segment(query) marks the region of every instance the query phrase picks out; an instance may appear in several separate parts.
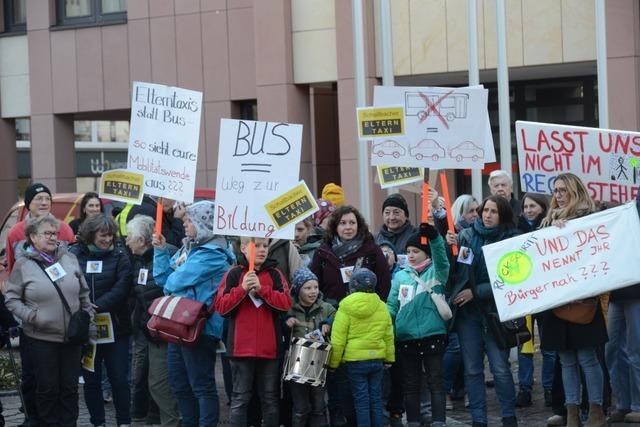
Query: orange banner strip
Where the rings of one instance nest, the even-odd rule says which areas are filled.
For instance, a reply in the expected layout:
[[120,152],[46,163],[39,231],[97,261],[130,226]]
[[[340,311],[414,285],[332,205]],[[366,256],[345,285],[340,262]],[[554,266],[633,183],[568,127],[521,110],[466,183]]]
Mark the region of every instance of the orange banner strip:
[[[445,208],[447,212],[447,217],[448,227],[451,232],[455,232],[453,220],[453,213],[451,209],[451,204],[449,191],[448,187],[448,183],[445,171],[440,171],[440,177],[442,193],[444,198],[445,204]],[[452,245],[451,250],[453,255],[456,256],[458,255],[458,249],[457,245]]]

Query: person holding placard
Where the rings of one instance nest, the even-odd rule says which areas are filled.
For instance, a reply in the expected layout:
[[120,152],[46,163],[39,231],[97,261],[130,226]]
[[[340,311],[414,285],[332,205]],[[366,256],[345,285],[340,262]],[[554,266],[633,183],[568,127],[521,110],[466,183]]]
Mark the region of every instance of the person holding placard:
[[[589,401],[589,416],[586,426],[591,427],[607,426],[602,405],[603,397],[604,376],[597,354],[597,347],[604,345],[608,339],[605,322],[598,298],[584,302],[595,306],[591,321],[586,324],[578,324],[558,317],[555,313],[558,309],[547,311],[542,314],[541,349],[549,351],[557,351],[562,368],[562,381],[564,388],[568,427],[579,427],[579,408],[581,397],[580,369],[584,374]],[[541,223],[542,227],[554,226],[564,227],[569,220],[589,215],[595,211],[595,205],[582,181],[573,173],[562,173],[557,176],[553,185],[553,196],[551,200],[549,211]]]
[[456,238],[460,253],[455,264],[455,276],[451,282],[450,301],[453,305],[454,317],[454,327],[459,337],[465,372],[465,386],[469,399],[469,405],[474,427],[487,426],[486,389],[484,379],[484,355],[487,355],[501,409],[503,427],[517,427],[515,411],[516,394],[509,361],[509,348],[499,348],[498,341],[500,337],[493,336],[493,332],[485,332],[490,321],[490,317],[497,318],[497,311],[491,289],[491,285],[482,249],[485,245],[513,237],[518,232],[513,223],[513,213],[507,200],[500,196],[491,196],[484,200],[479,209],[481,215],[472,226],[461,231]]
[[[164,294],[194,299],[211,307],[219,285],[224,275],[234,261],[234,255],[228,250],[226,239],[214,233],[213,226],[215,204],[210,201],[201,201],[187,206],[184,218],[184,229],[186,236],[180,249],[171,257],[164,235],[154,235],[152,241],[154,248],[153,275],[156,283],[164,288]],[[188,347],[169,343],[168,351],[169,384],[177,400],[183,426],[216,426],[219,418],[219,402],[215,380],[215,366],[218,344],[222,336],[222,317],[216,311],[208,318],[203,331],[194,347]]]
[[[37,407],[38,425],[55,426],[67,426],[76,425],[79,411],[78,404],[78,381],[82,344],[69,342],[67,333],[71,315],[81,309],[93,314],[88,287],[76,258],[67,251],[65,246],[58,245],[59,222],[50,213],[28,219],[25,229],[26,241],[22,246],[6,287],[7,308],[22,322],[21,346],[28,347],[33,366],[36,386],[35,401]],[[32,414],[28,413],[30,419],[24,421],[34,426]],[[64,309],[63,297],[69,308],[69,313]]]
[[97,347],[94,360],[94,372],[83,368],[82,374],[85,381],[84,390],[85,401],[90,415],[91,423],[95,426],[106,425],[102,385],[102,373],[103,361],[112,390],[117,424],[121,426],[131,424],[130,407],[130,384],[128,378],[129,356],[129,341],[132,331],[127,302],[131,288],[131,267],[129,258],[123,248],[116,247],[114,243],[117,232],[117,225],[113,219],[103,213],[86,219],[80,226],[77,243],[70,250],[77,258],[86,280],[89,285],[91,302],[97,313],[98,334]]

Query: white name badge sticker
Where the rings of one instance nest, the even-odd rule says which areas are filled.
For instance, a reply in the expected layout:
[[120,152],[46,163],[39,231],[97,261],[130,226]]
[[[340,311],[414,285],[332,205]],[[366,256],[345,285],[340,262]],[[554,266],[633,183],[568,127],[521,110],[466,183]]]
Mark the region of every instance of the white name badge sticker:
[[408,255],[404,254],[398,254],[397,257],[397,262],[400,267],[403,267],[407,265],[408,263]]
[[46,274],[47,274],[52,281],[56,281],[60,279],[66,275],[67,274],[66,272],[60,264],[61,263],[56,263],[45,269]]
[[102,273],[102,269],[103,263],[102,261],[95,260],[97,261],[93,261],[89,260],[91,261],[87,261],[86,269],[86,273],[91,274]]
[[148,276],[148,269],[141,268],[139,271],[137,282],[137,284],[141,285],[145,285],[147,284]]
[[354,266],[348,266],[346,267],[342,267],[340,270],[343,282],[344,283],[348,284],[349,282],[354,269]]
[[471,249],[467,247],[463,246],[461,246],[459,252],[458,259],[457,257],[457,262],[470,265],[472,264],[474,257],[474,255]]

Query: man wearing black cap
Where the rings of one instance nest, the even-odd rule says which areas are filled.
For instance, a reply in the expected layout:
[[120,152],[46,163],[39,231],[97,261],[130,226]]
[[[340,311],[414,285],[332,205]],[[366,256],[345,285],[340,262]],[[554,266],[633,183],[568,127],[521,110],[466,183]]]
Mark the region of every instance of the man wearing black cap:
[[378,234],[376,235],[375,240],[378,244],[383,241],[391,242],[395,247],[398,253],[405,254],[406,243],[409,238],[416,230],[409,220],[409,212],[406,200],[400,193],[396,193],[387,197],[383,203],[382,207],[383,223]]
[[[38,183],[33,183],[25,190],[24,204],[28,212],[24,219],[16,224],[9,230],[6,247],[7,269],[10,273],[15,262],[15,250],[18,245],[26,240],[25,231],[26,223],[29,218],[44,216],[51,212],[51,192],[45,185]],[[21,339],[20,351],[22,363],[22,378],[21,383],[25,406],[25,420],[23,426],[39,426],[36,403],[35,366],[26,345],[27,340]],[[75,237],[73,231],[67,223],[61,220],[58,235],[58,241],[75,242]]]

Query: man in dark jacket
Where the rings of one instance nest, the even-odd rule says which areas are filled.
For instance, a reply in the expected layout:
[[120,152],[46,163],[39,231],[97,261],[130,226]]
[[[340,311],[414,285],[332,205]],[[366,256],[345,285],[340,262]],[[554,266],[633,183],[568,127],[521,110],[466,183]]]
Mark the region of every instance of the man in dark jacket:
[[513,211],[514,224],[518,224],[518,217],[520,216],[522,209],[521,202],[513,196],[513,181],[510,175],[505,170],[495,170],[489,175],[488,183],[491,194],[503,197],[508,201]]

